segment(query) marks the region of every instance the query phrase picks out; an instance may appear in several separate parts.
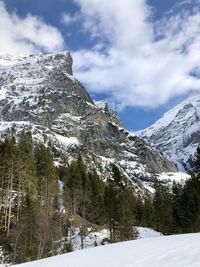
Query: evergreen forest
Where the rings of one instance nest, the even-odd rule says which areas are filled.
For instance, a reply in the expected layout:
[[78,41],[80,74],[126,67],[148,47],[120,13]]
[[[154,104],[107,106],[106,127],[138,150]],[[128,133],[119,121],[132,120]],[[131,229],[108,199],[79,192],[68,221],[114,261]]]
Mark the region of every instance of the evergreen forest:
[[67,252],[72,251],[71,236],[73,227],[80,227],[81,248],[84,248],[84,240],[88,233],[89,227],[97,230],[103,227],[109,229],[110,236],[107,242],[111,243],[135,239],[137,234],[136,226],[150,227],[166,235],[196,232],[200,231],[200,149],[197,150],[195,168],[190,179],[183,184],[175,183],[171,185],[159,183],[155,180],[155,194],[136,189],[130,180],[124,176],[116,165],[111,164],[107,177],[102,177],[98,170],[89,168],[80,154],[74,160],[69,162],[67,158],[62,158],[62,164],[55,166],[53,149],[42,144],[33,145],[31,133],[23,133],[17,141],[13,136],[0,141],[0,245],[4,254],[7,262],[18,263],[39,259]]

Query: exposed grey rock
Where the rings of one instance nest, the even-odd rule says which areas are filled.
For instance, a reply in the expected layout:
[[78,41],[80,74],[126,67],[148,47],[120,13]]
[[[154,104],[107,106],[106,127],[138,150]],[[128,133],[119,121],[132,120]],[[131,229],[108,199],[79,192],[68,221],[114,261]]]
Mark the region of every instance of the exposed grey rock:
[[143,180],[153,178],[155,173],[171,171],[176,171],[174,165],[165,158],[156,150],[140,138],[132,135],[125,130],[116,112],[110,109],[106,103],[95,103],[91,98],[81,83],[72,76],[72,60],[71,55],[67,52],[54,55],[40,55],[18,58],[14,58],[10,57],[7,61],[2,56],[0,59],[0,112],[1,116],[0,129],[1,135],[3,136],[10,131],[16,135],[24,129],[32,131],[35,142],[51,143],[56,155],[65,155],[70,159],[77,155],[80,151],[89,165],[96,165],[104,174],[110,163],[116,163],[124,172],[128,176],[136,183]]

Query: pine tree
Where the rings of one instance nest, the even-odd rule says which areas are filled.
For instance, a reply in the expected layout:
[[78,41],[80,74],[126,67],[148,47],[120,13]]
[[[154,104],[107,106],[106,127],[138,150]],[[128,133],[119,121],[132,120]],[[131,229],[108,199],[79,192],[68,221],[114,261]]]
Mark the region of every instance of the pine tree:
[[36,147],[35,152],[36,174],[38,180],[37,185],[38,190],[38,194],[42,206],[43,204],[47,213],[50,212],[50,208],[52,207],[55,195],[58,194],[58,180],[56,168],[55,168],[52,155],[50,152],[50,150],[43,145],[40,144]]
[[175,182],[173,182],[172,191],[172,232],[175,233],[179,234],[182,233],[181,224],[182,226],[182,207],[181,200],[183,192],[183,185]]
[[180,226],[182,233],[199,232],[200,230],[200,148],[198,148],[196,153],[195,170],[192,176],[192,178],[187,181],[183,189],[183,192],[180,198],[180,202],[179,206],[181,207],[179,219],[180,219]]
[[192,177],[191,179],[187,181],[183,191],[183,193],[180,200],[181,208],[181,229],[183,233],[187,233],[198,232],[200,231],[200,177],[196,176]]
[[104,203],[103,199],[105,187],[104,183],[100,178],[95,170],[91,171],[93,172],[89,172],[88,177],[88,201],[86,209],[86,217],[89,221],[94,223],[99,224],[104,222]]
[[154,223],[155,229],[165,234],[169,234],[171,233],[172,223],[172,196],[170,193],[170,188],[167,187],[160,184],[158,184],[155,191],[153,203],[154,213]]
[[130,239],[133,239],[135,234],[133,226],[135,221],[134,220],[134,204],[135,200],[133,188],[129,185],[127,179],[121,175],[119,168],[113,164],[112,169],[112,177],[107,181],[107,185],[105,189],[105,209],[107,218],[109,223],[110,237],[111,242],[115,242],[122,241]]
[[14,185],[16,177],[15,170],[15,166],[16,146],[15,139],[13,138],[6,138],[5,141],[0,144],[0,157],[1,167],[0,165],[1,171],[1,202],[0,206],[2,211],[1,214],[1,223],[3,226],[4,230],[8,236],[10,232],[11,222],[12,213],[13,209],[13,193]]

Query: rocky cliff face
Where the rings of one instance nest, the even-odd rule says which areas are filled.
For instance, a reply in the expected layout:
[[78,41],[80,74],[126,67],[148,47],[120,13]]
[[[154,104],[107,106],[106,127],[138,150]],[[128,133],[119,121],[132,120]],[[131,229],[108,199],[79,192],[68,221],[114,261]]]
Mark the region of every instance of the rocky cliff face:
[[153,147],[159,150],[172,161],[176,164],[179,170],[183,171],[187,171],[191,169],[194,158],[195,151],[200,143],[200,94],[197,93],[192,95],[184,101],[163,115],[163,117],[150,127],[146,129],[139,132],[138,135],[146,139],[146,141],[151,143]]
[[72,59],[70,53],[65,52],[60,54],[38,55],[16,58],[6,55],[0,57],[0,133],[2,138],[7,134],[11,133],[18,135],[23,129],[31,131],[35,142],[43,142],[51,146],[55,153],[55,161],[60,161],[60,156],[64,155],[71,159],[81,152],[89,165],[96,164],[103,175],[109,167],[109,163],[116,163],[132,181],[142,186],[143,181],[154,179],[154,174],[171,171],[176,171],[174,165],[139,137],[132,135],[123,128],[116,112],[112,111],[105,102],[94,102],[79,81],[73,76],[72,69]]

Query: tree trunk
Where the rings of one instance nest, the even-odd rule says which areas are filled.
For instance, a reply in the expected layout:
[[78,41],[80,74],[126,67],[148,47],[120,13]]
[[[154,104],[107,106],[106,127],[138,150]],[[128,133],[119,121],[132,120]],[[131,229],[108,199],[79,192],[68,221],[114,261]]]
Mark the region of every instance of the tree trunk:
[[18,192],[17,205],[17,218],[16,219],[18,223],[20,216],[20,205],[21,191],[21,179],[19,178],[18,188]]
[[9,200],[9,204],[8,219],[7,232],[7,236],[9,235],[10,231],[11,216],[12,208],[12,197],[13,181],[14,174],[13,171],[13,159],[11,162],[11,168],[10,183],[10,189]]

